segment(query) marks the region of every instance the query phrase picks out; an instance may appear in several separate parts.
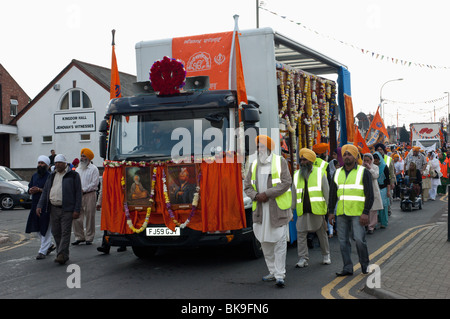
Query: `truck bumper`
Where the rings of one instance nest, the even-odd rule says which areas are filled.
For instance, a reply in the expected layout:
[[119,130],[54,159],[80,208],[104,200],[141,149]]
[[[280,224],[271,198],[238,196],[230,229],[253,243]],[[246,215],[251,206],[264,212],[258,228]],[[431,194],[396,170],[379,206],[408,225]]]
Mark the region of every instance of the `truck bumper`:
[[138,234],[108,234],[106,240],[112,246],[164,247],[191,247],[206,246],[229,245],[239,244],[252,239],[253,233],[252,228],[247,228],[225,232],[205,233],[187,228],[181,229],[180,236],[147,236],[145,231]]

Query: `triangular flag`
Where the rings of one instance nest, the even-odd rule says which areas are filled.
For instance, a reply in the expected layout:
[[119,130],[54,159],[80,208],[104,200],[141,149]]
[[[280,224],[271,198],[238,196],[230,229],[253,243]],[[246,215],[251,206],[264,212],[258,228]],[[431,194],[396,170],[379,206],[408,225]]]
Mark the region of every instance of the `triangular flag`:
[[355,127],[355,138],[354,145],[358,147],[358,146],[362,148],[363,154],[370,153],[370,150],[360,132],[358,128],[359,127]]
[[[369,129],[367,133],[367,135],[368,135],[371,129],[377,130],[381,132],[388,138],[389,138],[389,136],[385,127],[383,120],[380,115],[379,112],[379,107],[372,121]],[[367,136],[366,137],[367,139]]]

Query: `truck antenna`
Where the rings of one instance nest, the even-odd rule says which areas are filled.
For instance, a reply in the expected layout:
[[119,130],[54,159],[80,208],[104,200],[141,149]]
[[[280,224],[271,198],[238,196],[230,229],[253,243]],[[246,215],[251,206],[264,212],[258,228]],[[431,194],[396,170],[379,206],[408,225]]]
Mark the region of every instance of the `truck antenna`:
[[112,46],[116,45],[115,44],[115,31],[117,30],[113,29],[112,32]]

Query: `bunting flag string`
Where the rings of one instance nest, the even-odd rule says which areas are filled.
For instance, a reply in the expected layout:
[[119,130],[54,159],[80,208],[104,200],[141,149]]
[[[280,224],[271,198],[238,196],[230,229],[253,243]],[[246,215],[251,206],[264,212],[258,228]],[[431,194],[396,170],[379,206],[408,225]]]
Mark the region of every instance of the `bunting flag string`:
[[444,100],[448,98],[447,96],[444,96],[439,98],[426,101],[418,102],[410,102],[398,101],[387,99],[383,99],[384,102],[396,103],[403,104],[408,104],[412,105],[421,104],[427,104],[439,102]]
[[410,67],[413,66],[421,68],[427,68],[431,70],[443,69],[447,70],[450,69],[450,66],[440,66],[429,64],[410,61],[403,59],[388,56],[388,55],[373,51],[365,49],[348,42],[338,39],[334,37],[317,31],[300,22],[295,21],[291,19],[286,16],[281,15],[262,6],[258,6],[258,8],[292,23],[300,27],[303,27],[304,29],[317,35],[331,40],[352,48],[361,52],[361,53],[377,60],[390,62],[398,65]]

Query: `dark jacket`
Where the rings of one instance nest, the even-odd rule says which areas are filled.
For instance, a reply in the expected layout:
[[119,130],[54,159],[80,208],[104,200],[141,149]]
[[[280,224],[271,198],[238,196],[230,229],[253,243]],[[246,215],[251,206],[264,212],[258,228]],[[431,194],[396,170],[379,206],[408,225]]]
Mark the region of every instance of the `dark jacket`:
[[[25,233],[40,232],[44,237],[47,231],[49,223],[49,213],[44,205],[40,217],[36,215],[36,208],[39,201],[42,193],[36,193],[32,195],[32,205],[27,222]],[[33,174],[31,180],[28,185],[29,189],[34,186],[41,188],[43,188],[50,174],[49,172],[46,172],[45,175],[41,176],[37,173]]]
[[[62,210],[65,212],[81,212],[82,193],[81,180],[79,174],[75,171],[68,169],[62,180]],[[55,177],[56,171],[54,171],[47,180],[43,189],[41,197],[37,206],[37,208],[42,208],[46,206],[50,207],[50,191]]]

